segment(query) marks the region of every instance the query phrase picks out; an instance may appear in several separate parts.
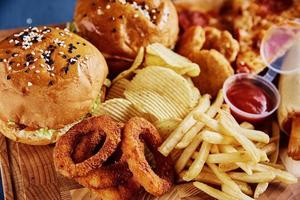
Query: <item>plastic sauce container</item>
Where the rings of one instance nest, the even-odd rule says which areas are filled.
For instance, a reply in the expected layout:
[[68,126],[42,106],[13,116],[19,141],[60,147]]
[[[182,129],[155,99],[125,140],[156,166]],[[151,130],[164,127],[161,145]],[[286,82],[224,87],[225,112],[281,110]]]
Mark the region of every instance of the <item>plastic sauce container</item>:
[[228,78],[225,82],[223,88],[223,95],[226,103],[230,106],[232,113],[239,121],[258,122],[263,120],[272,114],[278,109],[280,101],[280,96],[278,91],[276,87],[271,83],[260,76],[251,74],[241,73],[243,74],[237,74]]
[[276,87],[272,82],[277,75],[277,73],[284,74],[292,73],[300,69],[300,24],[298,20],[271,27],[266,33],[262,41],[260,52],[263,60],[269,69],[266,75],[262,76],[251,74],[237,74],[230,77],[224,82],[223,89],[225,102],[229,105],[233,114],[239,121],[258,122],[264,120],[278,109],[280,101],[280,95]]

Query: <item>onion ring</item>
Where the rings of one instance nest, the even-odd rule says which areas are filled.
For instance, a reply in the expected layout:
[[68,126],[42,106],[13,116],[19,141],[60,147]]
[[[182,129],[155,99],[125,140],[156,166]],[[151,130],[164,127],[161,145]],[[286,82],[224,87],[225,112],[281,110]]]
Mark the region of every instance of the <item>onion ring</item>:
[[[102,115],[102,116],[86,119],[72,127],[69,131],[58,140],[54,149],[54,163],[56,168],[61,174],[65,176],[74,178],[75,177],[86,176],[90,172],[102,166],[103,163],[114,153],[118,146],[121,141],[121,127],[124,125],[115,121],[110,117],[106,115]],[[72,158],[72,154],[74,147],[82,135],[83,136],[90,134],[90,133],[94,133],[99,135],[102,141],[104,138],[104,142],[101,148],[96,154],[85,160],[79,163],[75,163]]]
[[[144,119],[138,117],[134,117],[129,120],[126,124],[124,130],[124,138],[122,144],[122,150],[125,158],[128,164],[130,170],[133,174],[134,179],[138,181],[145,189],[149,193],[156,196],[160,196],[168,191],[171,187],[174,180],[174,171],[172,162],[169,157],[165,157],[156,149],[161,145],[163,141],[155,127],[151,123]],[[156,164],[157,174],[152,170],[144,155],[144,149],[145,147],[143,141],[145,142],[147,146],[154,156]]]
[[[114,187],[126,183],[132,176],[132,174],[128,167],[128,165],[124,159],[124,158],[121,151],[119,147],[116,152],[110,158],[110,160],[103,164],[103,166],[99,168],[92,171],[85,176],[75,178],[76,181],[80,184],[86,187],[93,189],[102,189],[110,187]],[[85,155],[89,155],[93,150],[94,149],[90,149],[90,151]],[[82,150],[76,148],[74,153],[76,154],[76,152]],[[83,157],[79,157],[80,160]]]
[[[93,170],[85,176],[74,178],[77,182],[85,187],[97,190],[124,184],[128,179],[132,177],[132,174],[128,167],[128,165],[122,156],[122,152],[119,145],[117,149],[103,165],[103,166],[97,169]],[[87,159],[92,156],[95,150],[99,144],[100,139],[98,134],[95,132],[85,136],[81,138],[74,150],[72,156],[74,162],[77,163],[81,162]]]
[[95,190],[94,191],[97,195],[99,198],[99,200],[131,200],[135,199],[135,195],[136,197],[140,188],[140,184],[132,178],[131,177],[128,181],[121,185],[119,185],[115,187],[110,187],[105,189]]

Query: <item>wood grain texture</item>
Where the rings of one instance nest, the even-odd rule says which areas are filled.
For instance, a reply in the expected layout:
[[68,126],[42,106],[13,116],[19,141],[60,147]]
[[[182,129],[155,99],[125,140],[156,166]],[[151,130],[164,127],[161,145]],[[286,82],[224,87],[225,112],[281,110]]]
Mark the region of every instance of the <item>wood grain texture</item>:
[[56,173],[53,163],[53,145],[43,146],[33,146],[17,143],[5,138],[4,136],[0,135],[1,148],[0,151],[0,157],[3,180],[4,191],[6,200],[10,200],[14,199],[21,200],[71,200],[71,195],[70,191],[76,189],[81,188],[81,186],[71,180],[65,178]]

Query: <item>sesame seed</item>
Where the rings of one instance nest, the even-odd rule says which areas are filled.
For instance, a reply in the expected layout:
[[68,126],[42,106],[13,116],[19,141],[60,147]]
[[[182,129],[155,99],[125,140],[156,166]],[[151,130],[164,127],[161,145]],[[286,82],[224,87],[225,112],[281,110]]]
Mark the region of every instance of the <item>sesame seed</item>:
[[59,52],[60,55],[64,55],[64,52]]
[[111,7],[112,6],[108,4],[106,7],[106,9],[110,9]]
[[28,87],[31,87],[33,84],[30,82],[28,82],[27,86],[28,84]]
[[13,43],[14,41],[12,38],[9,42],[9,43]]
[[3,59],[3,62],[6,63],[7,61],[7,59]]
[[40,66],[44,68],[46,66],[44,64],[40,64]]
[[102,10],[100,9],[102,8],[98,8],[97,11],[97,15],[103,15],[104,14]]
[[138,14],[134,14],[134,18],[138,18],[140,16]]
[[50,76],[54,77],[56,75],[54,73],[50,73]]
[[18,64],[15,66],[19,67],[20,65],[20,63],[16,63]]
[[13,69],[12,68],[10,65],[8,68],[9,71]]
[[34,72],[39,73],[40,73],[40,70],[37,70]]

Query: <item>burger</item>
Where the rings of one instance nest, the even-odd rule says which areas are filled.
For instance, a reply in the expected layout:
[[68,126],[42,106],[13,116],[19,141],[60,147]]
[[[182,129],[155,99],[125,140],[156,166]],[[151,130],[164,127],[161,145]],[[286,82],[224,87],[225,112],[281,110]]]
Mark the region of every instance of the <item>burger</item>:
[[74,21],[77,27],[79,35],[80,35],[87,39],[99,49],[104,55],[112,72],[116,74],[128,68],[136,56],[140,47],[146,46],[152,43],[160,43],[167,47],[172,48],[174,47],[177,40],[179,30],[178,19],[176,9],[171,0],[99,0],[78,0],[77,3],[74,16]]
[[63,134],[73,125],[87,116],[96,105],[98,101],[102,86],[108,73],[108,68],[104,58],[97,48],[84,39],[71,32],[57,28],[41,27],[28,28],[18,33],[12,35],[0,42],[0,132],[12,140],[23,143],[35,145],[43,145],[55,142],[59,136]]

